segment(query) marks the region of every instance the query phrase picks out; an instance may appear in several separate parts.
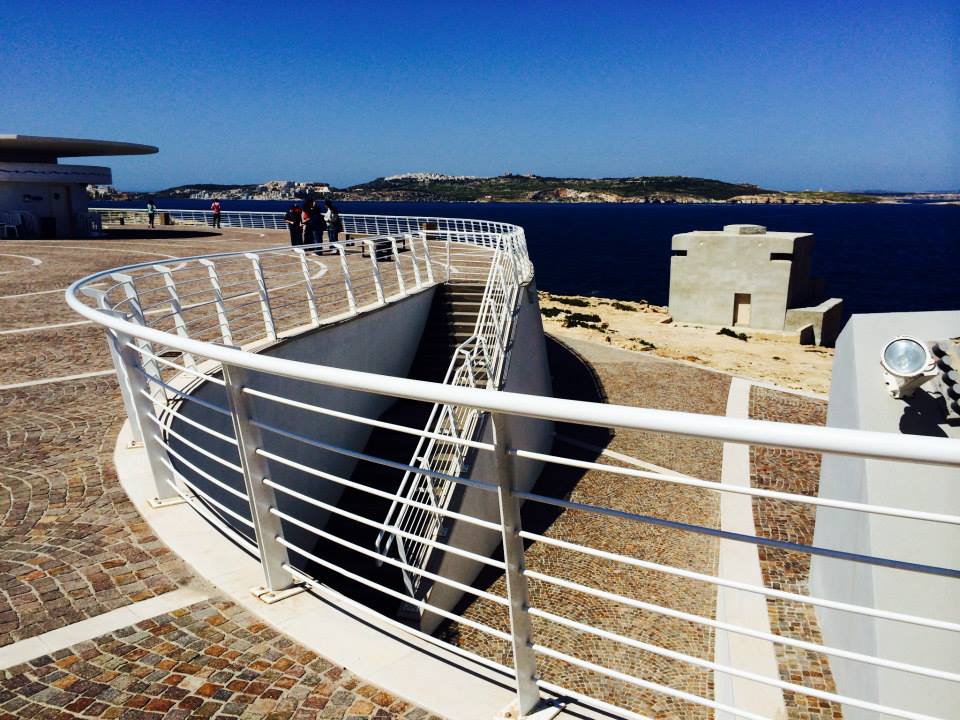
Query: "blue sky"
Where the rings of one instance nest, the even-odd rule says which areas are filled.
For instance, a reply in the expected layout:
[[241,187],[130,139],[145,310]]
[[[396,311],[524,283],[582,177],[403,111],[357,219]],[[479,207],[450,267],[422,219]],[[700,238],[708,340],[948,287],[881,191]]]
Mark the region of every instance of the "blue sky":
[[187,182],[256,182],[275,178],[328,181],[341,186],[399,172],[424,170],[478,176],[511,172],[566,176],[693,175],[791,189],[947,189],[960,187],[960,4],[953,2],[524,2],[320,3],[198,2],[115,3],[82,2],[4,3],[0,6],[0,133],[88,137],[149,143],[160,147],[159,155],[109,160],[118,187],[153,190]]

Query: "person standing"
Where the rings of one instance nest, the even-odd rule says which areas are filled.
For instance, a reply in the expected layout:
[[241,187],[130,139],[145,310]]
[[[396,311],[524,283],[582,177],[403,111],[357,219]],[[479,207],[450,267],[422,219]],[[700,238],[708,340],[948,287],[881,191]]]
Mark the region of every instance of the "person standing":
[[292,246],[298,246],[303,244],[302,215],[302,210],[298,205],[293,204],[284,216],[284,220],[288,226]]
[[210,208],[212,212],[212,226],[215,228],[221,228],[221,204],[219,199],[215,199]]
[[155,228],[155,218],[157,207],[153,199],[152,198],[147,201],[146,208],[148,219],[148,224],[150,228]]
[[338,242],[340,232],[343,230],[343,224],[338,210],[331,200],[326,200],[325,203],[326,210],[324,214],[324,218],[328,232],[329,242],[334,243]]
[[303,244],[321,244],[323,240],[323,233],[326,228],[323,212],[313,199],[309,199],[306,203],[303,212],[304,235]]

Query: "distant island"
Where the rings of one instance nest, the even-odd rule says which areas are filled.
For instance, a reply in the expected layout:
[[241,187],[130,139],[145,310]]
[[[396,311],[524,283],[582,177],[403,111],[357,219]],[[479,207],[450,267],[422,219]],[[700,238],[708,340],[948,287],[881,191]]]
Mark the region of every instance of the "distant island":
[[508,173],[489,177],[455,176],[433,173],[407,173],[374,180],[344,188],[336,188],[327,183],[275,180],[260,184],[200,184],[184,185],[151,192],[118,192],[113,187],[91,186],[88,191],[93,199],[120,200],[145,200],[150,197],[167,199],[298,200],[311,196],[351,201],[437,202],[636,203],[732,203],[755,204],[807,204],[899,202],[900,196],[849,192],[807,191],[779,191],[745,183],[730,183],[719,180],[678,176],[650,176],[619,178],[562,178]]

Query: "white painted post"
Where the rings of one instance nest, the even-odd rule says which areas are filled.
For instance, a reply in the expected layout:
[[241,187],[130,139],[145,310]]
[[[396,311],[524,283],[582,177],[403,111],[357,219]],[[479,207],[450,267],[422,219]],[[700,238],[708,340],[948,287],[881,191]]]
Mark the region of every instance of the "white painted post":
[[400,296],[405,296],[406,294],[405,285],[402,272],[399,253],[398,252],[398,246],[395,238],[391,237],[390,241],[395,264]]
[[[116,372],[124,408],[131,425],[131,432],[132,436],[131,447],[143,447],[143,432],[133,395],[133,391],[128,374],[128,370],[122,360],[119,350],[120,346],[115,332],[108,329],[106,335],[107,343]],[[96,299],[101,311],[110,316],[127,319],[123,313],[111,309],[107,306],[105,293],[93,288],[83,288],[81,292]]]
[[413,236],[409,233],[405,233],[404,236],[405,242],[409,245],[412,261],[412,265],[415,283],[416,288],[420,289],[422,286],[420,271],[418,265],[418,258],[416,252]]
[[350,274],[346,257],[346,248],[344,243],[335,243],[334,246],[337,250],[339,257],[342,274],[343,274],[349,310],[352,314],[356,314],[357,308],[356,300],[352,285]]
[[432,284],[435,280],[431,257],[430,256],[429,246],[426,233],[422,233],[423,237],[423,248],[428,282]]
[[223,344],[227,346],[233,346],[233,341],[228,318],[217,271],[215,264],[212,260],[206,259],[200,259],[199,262],[207,268],[210,281],[214,296],[217,313]]
[[251,260],[253,267],[254,273],[257,283],[266,336],[270,340],[276,340],[276,332],[268,293],[263,272],[260,256],[254,253],[245,253],[245,257]]
[[[145,317],[139,300],[139,296],[132,277],[123,273],[116,272],[111,274],[111,278],[121,285],[124,291],[130,320],[146,327]],[[158,380],[162,378],[159,367],[153,359],[148,357],[142,364],[147,373]],[[138,339],[134,341],[138,347],[154,355],[152,344],[145,340]],[[166,389],[161,385],[157,385],[158,391],[167,400]]]
[[512,458],[509,454],[509,439],[506,422],[507,417],[499,413],[493,413],[491,419],[493,424],[495,449],[494,454],[495,474],[498,486],[498,499],[501,519],[506,581],[517,688],[517,712],[515,717],[525,717],[531,713],[541,701],[537,682],[536,658],[532,646],[532,627],[529,611],[528,589],[525,575],[523,539],[518,535],[521,530],[520,503],[514,493],[515,474]]
[[[177,334],[181,337],[190,339],[190,336],[186,322],[183,317],[179,294],[171,269],[163,264],[156,264],[152,267],[163,276],[164,281],[167,292],[170,298],[171,309]],[[196,370],[196,363],[191,353],[182,352],[182,356],[186,365]]]
[[268,602],[279,599],[278,594],[294,585],[291,575],[283,566],[289,563],[288,550],[276,540],[284,535],[280,519],[269,511],[277,506],[274,490],[263,482],[269,477],[267,461],[256,451],[263,447],[260,430],[251,421],[252,417],[249,399],[243,391],[248,384],[247,370],[238,366],[223,364],[223,375],[242,467],[245,485],[265,579],[265,586],[254,590],[254,594]]
[[300,248],[294,248],[294,252],[299,255],[301,267],[303,273],[309,308],[311,317],[311,321],[314,326],[318,326],[320,323],[315,294],[312,284],[306,252]]
[[157,495],[148,502],[155,508],[179,503],[183,501],[176,489],[176,481],[160,437],[161,429],[159,423],[159,404],[155,402],[150,392],[146,369],[130,336],[120,332],[115,332],[116,348],[123,366],[123,373],[129,385],[131,401],[142,433],[142,438]]
[[376,254],[377,254],[376,243],[372,240],[363,240],[364,243],[367,247],[370,253],[374,280],[378,301],[381,305],[385,303],[385,297]]

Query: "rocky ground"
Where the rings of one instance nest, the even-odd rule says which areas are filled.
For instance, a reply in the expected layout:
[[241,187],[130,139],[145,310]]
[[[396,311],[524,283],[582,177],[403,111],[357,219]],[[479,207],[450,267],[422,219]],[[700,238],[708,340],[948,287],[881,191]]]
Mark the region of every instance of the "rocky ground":
[[800,345],[796,337],[736,328],[736,334],[744,333],[745,339],[719,333],[720,329],[673,322],[667,308],[643,302],[620,301],[606,298],[556,295],[541,291],[540,302],[545,328],[561,338],[569,337],[608,343],[614,346],[767,381],[784,387],[824,394],[828,393],[834,352],[832,348]]

